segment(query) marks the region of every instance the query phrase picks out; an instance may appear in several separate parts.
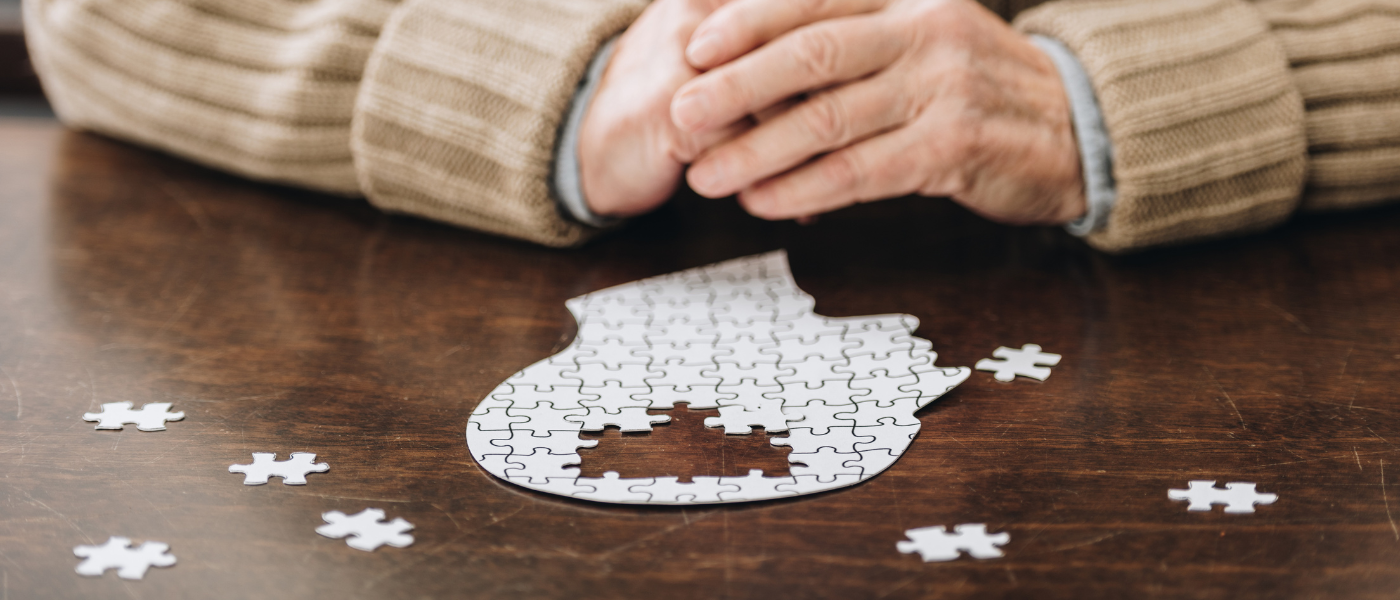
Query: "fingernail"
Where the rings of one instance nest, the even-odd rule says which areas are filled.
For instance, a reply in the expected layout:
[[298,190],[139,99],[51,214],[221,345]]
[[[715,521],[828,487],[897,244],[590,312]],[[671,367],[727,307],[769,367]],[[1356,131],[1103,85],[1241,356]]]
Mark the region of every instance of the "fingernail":
[[710,33],[703,33],[692,39],[686,50],[687,61],[697,68],[709,67],[709,63],[715,59],[719,49],[719,40],[717,35]]
[[710,161],[693,166],[690,170],[688,178],[693,189],[697,192],[710,197],[718,197],[717,191],[723,182],[724,176],[723,168],[715,161]]
[[704,123],[706,115],[710,107],[708,96],[702,92],[689,92],[675,100],[672,109],[673,119],[678,127],[688,131],[697,131]]

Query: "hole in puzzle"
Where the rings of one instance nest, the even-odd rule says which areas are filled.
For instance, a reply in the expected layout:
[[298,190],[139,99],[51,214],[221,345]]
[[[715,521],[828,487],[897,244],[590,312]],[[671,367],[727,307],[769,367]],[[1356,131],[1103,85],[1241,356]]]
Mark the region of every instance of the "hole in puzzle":
[[621,433],[616,427],[609,427],[601,432],[580,432],[580,439],[597,439],[601,442],[593,449],[582,448],[578,451],[582,459],[580,469],[582,477],[602,477],[606,471],[616,471],[624,478],[663,476],[677,476],[681,482],[689,482],[693,476],[744,476],[752,469],[762,469],[767,477],[789,476],[788,447],[771,446],[770,440],[787,433],[770,435],[756,427],[750,435],[725,435],[723,428],[709,428],[704,426],[704,418],[719,415],[718,410],[690,410],[687,404],[677,404],[675,410],[649,410],[648,414],[666,414],[672,418],[669,423],[653,425],[652,432]]

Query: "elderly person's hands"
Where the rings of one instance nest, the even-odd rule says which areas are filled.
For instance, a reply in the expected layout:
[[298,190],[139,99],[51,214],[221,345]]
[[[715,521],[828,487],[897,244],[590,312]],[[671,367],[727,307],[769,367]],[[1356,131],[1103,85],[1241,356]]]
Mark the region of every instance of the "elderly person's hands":
[[736,194],[749,213],[768,219],[804,218],[855,203],[907,195],[948,196],[987,218],[1015,224],[1063,224],[1084,214],[1085,204],[1081,171],[1066,96],[1056,68],[1047,56],[999,18],[971,0],[735,0],[717,9],[698,26],[685,52],[692,67],[709,71],[681,86],[669,109],[675,125],[695,139],[725,130],[797,97],[800,101],[739,136],[708,149],[690,168],[686,177],[692,188],[708,198]]
[[582,191],[591,210],[603,216],[631,216],[651,211],[665,202],[678,187],[683,169],[704,149],[747,127],[743,116],[697,133],[682,132],[671,123],[670,102],[679,87],[700,73],[686,62],[684,50],[696,26],[725,0],[655,0],[620,38],[582,123],[578,151]]

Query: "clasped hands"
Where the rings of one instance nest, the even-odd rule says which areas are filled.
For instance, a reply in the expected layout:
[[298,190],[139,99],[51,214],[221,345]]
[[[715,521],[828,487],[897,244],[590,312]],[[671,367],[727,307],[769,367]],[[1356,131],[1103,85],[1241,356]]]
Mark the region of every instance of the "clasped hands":
[[972,0],[655,0],[620,38],[582,125],[578,150],[583,193],[594,213],[629,217],[656,209],[674,193],[683,175],[696,193],[716,199],[733,195],[750,214],[767,219],[806,219],[856,203],[910,195],[949,197],[988,219],[1014,224],[1064,224],[1085,213],[1084,185],[1065,92],[1054,64],[1022,34]]

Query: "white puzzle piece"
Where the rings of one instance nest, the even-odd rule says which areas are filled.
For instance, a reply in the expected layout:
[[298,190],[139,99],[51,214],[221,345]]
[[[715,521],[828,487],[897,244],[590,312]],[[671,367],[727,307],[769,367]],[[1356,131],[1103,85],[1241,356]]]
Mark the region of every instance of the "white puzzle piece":
[[320,535],[336,539],[349,537],[347,545],[353,548],[365,551],[372,551],[383,545],[388,545],[401,548],[411,545],[414,541],[413,536],[405,532],[413,529],[413,525],[401,518],[385,522],[385,512],[376,508],[367,508],[356,515],[346,515],[339,511],[331,511],[323,513],[322,517],[328,524],[318,527],[315,531]]
[[[781,250],[671,274],[594,292],[565,302],[579,324],[577,339],[568,348],[513,375],[477,405],[465,428],[469,451],[483,469],[506,481],[543,492],[602,502],[675,505],[756,501],[832,490],[874,477],[897,461],[921,426],[914,413],[967,379],[970,369],[936,367],[930,342],[912,336],[919,320],[908,315],[831,318],[812,313],[815,300],[798,289]],[[721,415],[705,419],[718,435],[752,433],[752,426],[788,435],[769,439],[773,446],[791,446],[792,476],[766,477],[758,469],[742,477],[699,476],[687,484],[659,472],[656,477],[624,478],[612,472],[600,478],[577,477],[578,448],[596,445],[596,440],[579,440],[578,432],[613,426],[629,431],[646,431],[668,419],[647,411],[671,410],[680,402],[692,409],[718,409]]]
[[327,472],[330,466],[326,463],[314,463],[316,453],[292,453],[287,461],[275,461],[276,453],[252,453],[253,464],[233,464],[228,469],[230,473],[241,473],[245,475],[244,485],[260,485],[268,483],[270,477],[281,477],[284,485],[306,485],[306,474]]
[[162,431],[166,429],[165,422],[182,420],[185,416],[183,412],[169,412],[172,403],[147,403],[139,410],[132,410],[132,402],[103,403],[101,413],[85,413],[82,420],[99,423],[94,428],[100,430],[122,430],[124,424],[136,424],[139,431]]
[[1247,482],[1233,482],[1225,484],[1225,489],[1215,488],[1216,480],[1194,480],[1188,482],[1189,489],[1168,489],[1168,498],[1175,501],[1189,500],[1188,511],[1211,511],[1214,504],[1225,504],[1224,513],[1240,514],[1255,513],[1254,505],[1267,505],[1276,502],[1278,498],[1276,494],[1264,494],[1256,492],[1256,484]]
[[982,359],[975,366],[976,370],[995,371],[994,379],[1001,382],[1012,382],[1017,375],[1043,381],[1052,373],[1050,367],[1060,364],[1062,356],[1057,354],[1044,353],[1039,345],[1026,344],[1019,350],[1002,346],[993,352],[994,357],[1004,360]]
[[75,569],[78,574],[86,576],[100,576],[108,569],[118,569],[117,577],[130,580],[141,580],[150,567],[168,567],[176,564],[176,557],[168,553],[169,545],[159,542],[147,541],[138,547],[132,548],[130,538],[112,536],[106,543],[97,546],[83,545],[76,546],[73,551],[75,556],[85,559]]
[[910,540],[897,542],[898,552],[909,554],[918,552],[925,563],[956,560],[961,552],[965,552],[971,557],[981,559],[998,558],[1004,556],[998,547],[1009,543],[1010,537],[1008,533],[987,534],[986,524],[961,524],[954,527],[955,533],[949,533],[943,525],[906,530],[905,534]]
[[706,427],[723,427],[727,435],[742,435],[752,433],[752,427],[762,427],[769,433],[788,432],[788,422],[801,421],[802,415],[785,414],[782,400],[761,400],[755,403],[756,407],[751,409],[745,406],[736,404],[719,407],[720,417],[708,417],[703,421]]

